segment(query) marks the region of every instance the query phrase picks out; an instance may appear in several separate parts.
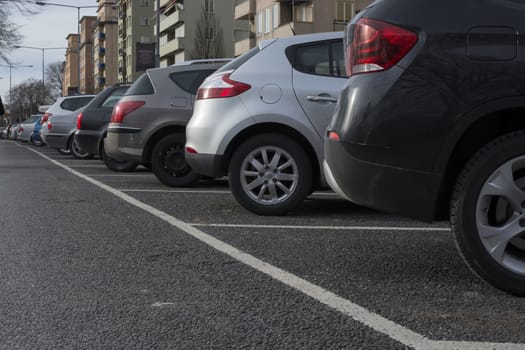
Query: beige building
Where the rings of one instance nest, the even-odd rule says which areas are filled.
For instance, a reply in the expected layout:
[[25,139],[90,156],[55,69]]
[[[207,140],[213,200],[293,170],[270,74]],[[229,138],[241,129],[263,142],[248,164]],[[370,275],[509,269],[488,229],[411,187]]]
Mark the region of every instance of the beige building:
[[189,1],[175,0],[160,0],[160,48],[159,52],[160,58],[160,66],[167,66],[179,62],[192,59],[228,57],[232,57],[234,52],[234,0],[193,0]]
[[363,8],[374,0],[311,0],[307,1],[301,0],[236,0],[235,13],[236,27],[235,34],[235,56],[241,54],[257,44],[259,40],[302,34],[343,30],[346,24]]
[[134,82],[147,68],[155,67],[155,59],[154,54],[155,46],[154,23],[155,16],[153,3],[157,0],[117,0],[118,8],[118,49],[117,53],[118,79],[119,82]]
[[80,21],[80,39],[81,37],[80,45],[80,94],[90,94],[94,93],[94,65],[93,42],[93,33],[92,29],[98,18],[94,16],[83,16]]
[[78,94],[79,90],[79,79],[78,62],[79,34],[70,34],[66,37],[67,43],[67,49],[65,57],[65,63],[63,69],[62,95],[66,96]]
[[115,0],[97,0],[98,5],[97,14],[97,20],[93,28],[94,50],[94,87],[96,93],[109,86],[116,84],[118,80],[118,7]]

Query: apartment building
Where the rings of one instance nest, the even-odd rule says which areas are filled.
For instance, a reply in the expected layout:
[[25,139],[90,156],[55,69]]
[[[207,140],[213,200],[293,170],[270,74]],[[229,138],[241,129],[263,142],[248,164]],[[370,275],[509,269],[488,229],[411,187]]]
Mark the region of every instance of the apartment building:
[[374,0],[256,0],[236,0],[235,11],[236,28],[235,33],[235,56],[240,55],[257,44],[260,40],[311,33],[343,30],[346,24],[362,9]]
[[97,20],[97,16],[83,16],[80,21],[80,51],[79,55],[80,63],[80,88],[79,92],[82,94],[92,94],[94,91],[94,77],[93,79],[94,67],[93,42],[93,35],[92,28]]
[[118,8],[118,50],[117,54],[118,78],[118,82],[133,82],[147,69],[155,66],[155,40],[154,25],[155,21],[154,2],[157,0],[117,0]]
[[79,58],[80,34],[69,34],[66,38],[67,44],[67,48],[65,58],[65,62],[63,67],[63,71],[62,92],[64,96],[74,95],[79,93]]
[[94,84],[95,92],[98,92],[109,86],[116,84],[118,80],[118,6],[115,0],[97,0],[98,7],[97,10],[97,20],[94,25],[93,29],[94,49]]
[[160,58],[160,66],[167,66],[179,62],[192,59],[209,58],[232,57],[234,52],[234,0],[160,0],[160,48],[159,52]]

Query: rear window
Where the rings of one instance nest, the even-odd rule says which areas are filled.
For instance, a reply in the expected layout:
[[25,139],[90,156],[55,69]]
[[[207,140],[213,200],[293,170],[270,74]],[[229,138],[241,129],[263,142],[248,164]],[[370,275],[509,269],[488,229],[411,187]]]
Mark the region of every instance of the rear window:
[[129,95],[149,95],[154,94],[154,90],[149,78],[149,76],[145,73],[139,77],[131,86],[125,94],[126,96]]
[[293,46],[288,48],[286,52],[289,59],[294,69],[307,74],[341,77],[346,78],[343,45],[342,40],[324,42]]
[[65,110],[71,111],[75,111],[85,106],[90,101],[95,97],[93,96],[86,96],[84,97],[78,97],[68,98],[63,101],[60,105],[61,108]]
[[104,107],[113,108],[126,92],[129,88],[128,86],[124,87],[121,87],[117,88],[111,92],[111,93],[106,99],[102,105],[102,107]]
[[206,77],[213,73],[216,70],[210,69],[205,70],[198,70],[175,72],[170,74],[169,76],[172,81],[183,90],[193,95],[196,95],[198,88],[202,83]]
[[235,70],[251,58],[257,54],[260,50],[258,46],[256,46],[251,49],[245,53],[228,63],[220,68],[217,72],[222,72],[231,70]]
[[27,123],[27,124],[36,122],[39,117],[40,116],[32,116],[28,118],[22,123]]

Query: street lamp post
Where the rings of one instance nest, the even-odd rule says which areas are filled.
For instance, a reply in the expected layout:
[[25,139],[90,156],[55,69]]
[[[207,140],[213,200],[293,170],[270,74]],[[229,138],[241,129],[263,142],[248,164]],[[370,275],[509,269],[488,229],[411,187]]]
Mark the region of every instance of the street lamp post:
[[42,50],[42,104],[45,104],[45,97],[46,99],[45,92],[45,69],[44,54],[45,50],[53,50],[66,49],[68,48],[60,47],[55,47],[49,48],[26,46],[22,46],[16,45],[15,48],[38,49],[37,50]]
[[77,62],[78,60],[77,69],[78,89],[78,93],[80,93],[80,47],[81,43],[80,32],[80,10],[86,8],[98,8],[98,6],[78,6],[63,4],[43,2],[44,1],[36,1],[35,4],[41,6],[55,6],[72,8],[76,8],[77,10],[77,33],[78,37],[77,54]]
[[[12,105],[12,68],[33,67],[32,65],[0,65],[0,66],[9,68],[9,105],[11,111]],[[11,114],[10,117],[11,119]]]

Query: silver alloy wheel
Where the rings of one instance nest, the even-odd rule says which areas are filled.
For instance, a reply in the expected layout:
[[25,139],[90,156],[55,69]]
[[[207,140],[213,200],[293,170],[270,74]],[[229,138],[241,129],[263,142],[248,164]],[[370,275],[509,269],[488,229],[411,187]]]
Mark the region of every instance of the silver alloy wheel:
[[478,198],[476,212],[476,221],[478,233],[484,247],[493,259],[507,269],[521,275],[525,275],[525,156],[512,159],[495,170],[484,183]]
[[249,197],[259,204],[268,205],[273,205],[281,203],[287,200],[293,193],[297,187],[299,176],[298,166],[292,156],[282,148],[274,146],[261,146],[249,153],[243,161],[240,170],[240,177],[242,188]]

